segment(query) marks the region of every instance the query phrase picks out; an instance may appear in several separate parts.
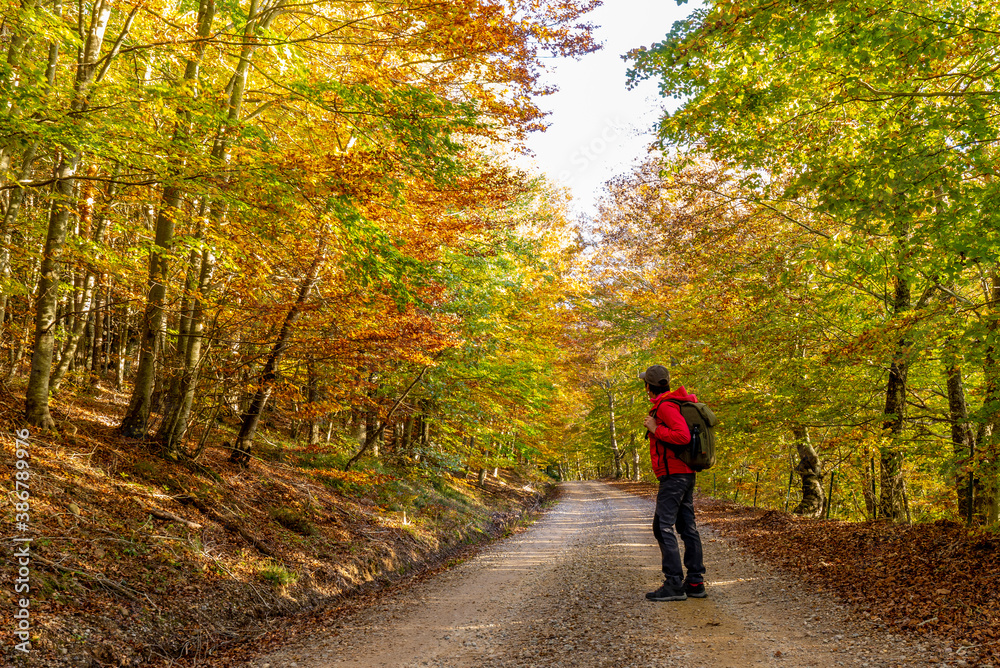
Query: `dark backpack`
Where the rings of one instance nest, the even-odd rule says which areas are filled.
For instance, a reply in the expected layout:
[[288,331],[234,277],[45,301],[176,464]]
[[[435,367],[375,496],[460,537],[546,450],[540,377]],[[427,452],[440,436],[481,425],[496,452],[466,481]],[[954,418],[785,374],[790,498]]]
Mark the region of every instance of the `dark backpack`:
[[678,458],[694,471],[699,472],[707,469],[714,465],[716,460],[714,427],[718,424],[718,420],[710,408],[706,404],[672,399],[666,400],[678,405],[681,414],[688,426],[691,434],[691,441],[687,444],[680,445],[664,444],[672,450]]

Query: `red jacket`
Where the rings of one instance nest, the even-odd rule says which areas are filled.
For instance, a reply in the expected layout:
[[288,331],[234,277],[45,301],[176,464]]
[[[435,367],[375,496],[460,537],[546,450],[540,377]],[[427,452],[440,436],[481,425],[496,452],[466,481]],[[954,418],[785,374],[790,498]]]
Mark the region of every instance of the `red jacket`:
[[667,399],[697,402],[696,396],[688,393],[682,385],[673,391],[661,394],[651,400],[655,407],[649,413],[655,417],[656,425],[655,432],[648,432],[650,447],[650,454],[653,471],[657,478],[667,474],[694,473],[694,471],[678,458],[666,444],[681,445],[689,443],[691,438],[690,432],[686,422],[680,414],[680,407]]

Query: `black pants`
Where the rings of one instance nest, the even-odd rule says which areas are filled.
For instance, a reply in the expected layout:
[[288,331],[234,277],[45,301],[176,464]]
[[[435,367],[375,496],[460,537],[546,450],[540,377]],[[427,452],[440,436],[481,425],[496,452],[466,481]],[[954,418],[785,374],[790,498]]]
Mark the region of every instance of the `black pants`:
[[[660,548],[662,560],[662,569],[667,583],[675,587],[681,587],[685,579],[684,567],[687,571],[687,580],[692,583],[700,583],[704,581],[705,568],[703,562],[703,551],[700,536],[696,526],[693,502],[693,491],[695,483],[695,474],[672,474],[660,478],[653,521],[653,532]],[[683,569],[677,538],[674,532],[675,524],[684,544]]]

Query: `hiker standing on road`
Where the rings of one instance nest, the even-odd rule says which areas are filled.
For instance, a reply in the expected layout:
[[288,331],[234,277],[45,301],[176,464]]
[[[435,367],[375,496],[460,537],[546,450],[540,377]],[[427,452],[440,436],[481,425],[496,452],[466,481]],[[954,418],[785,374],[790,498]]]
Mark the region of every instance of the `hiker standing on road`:
[[[645,595],[651,601],[671,601],[705,597],[703,551],[700,536],[696,526],[693,499],[695,472],[677,457],[671,447],[690,444],[691,433],[677,403],[671,400],[697,402],[696,396],[689,394],[682,385],[671,393],[669,370],[663,366],[654,364],[638,376],[643,380],[653,407],[644,422],[649,438],[652,468],[659,482],[653,524],[653,532],[660,548],[665,582],[656,590]],[[683,568],[674,525],[684,543]]]

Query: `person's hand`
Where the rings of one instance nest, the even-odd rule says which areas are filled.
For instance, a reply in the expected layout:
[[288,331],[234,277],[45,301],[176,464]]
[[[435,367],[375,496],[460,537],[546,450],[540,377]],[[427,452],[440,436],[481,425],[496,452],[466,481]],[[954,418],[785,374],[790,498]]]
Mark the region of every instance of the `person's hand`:
[[653,416],[647,416],[644,421],[644,425],[649,432],[655,432],[656,422]]

